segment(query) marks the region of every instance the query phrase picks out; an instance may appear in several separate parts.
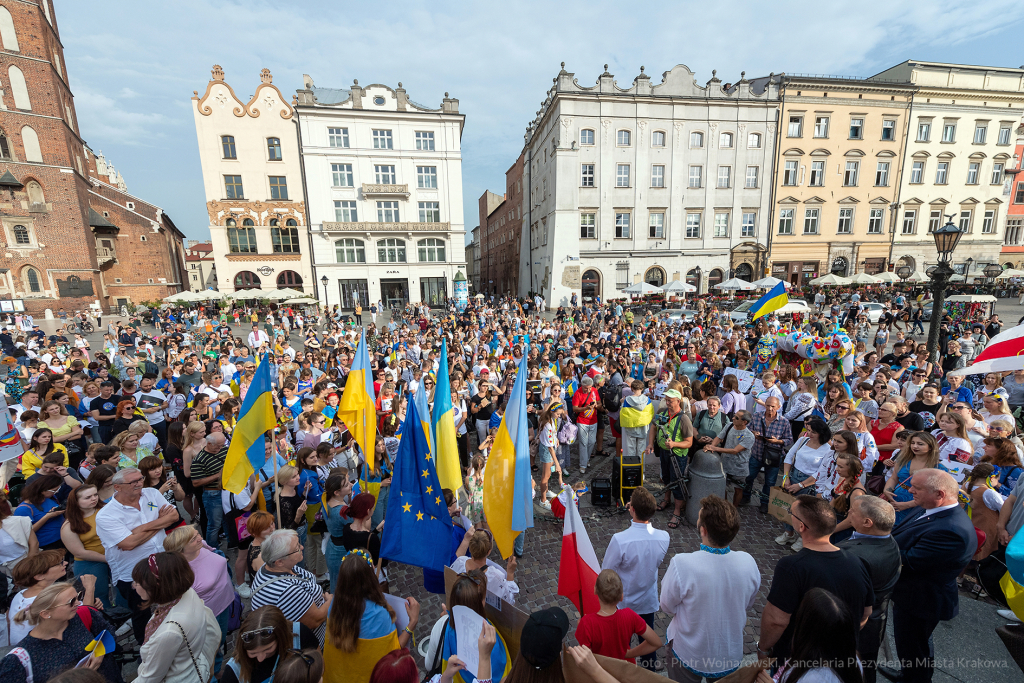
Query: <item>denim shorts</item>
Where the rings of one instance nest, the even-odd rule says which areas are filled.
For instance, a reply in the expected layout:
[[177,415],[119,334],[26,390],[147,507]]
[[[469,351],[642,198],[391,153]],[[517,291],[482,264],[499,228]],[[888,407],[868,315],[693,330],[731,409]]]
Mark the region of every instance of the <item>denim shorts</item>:
[[539,453],[538,453],[540,464],[549,464],[553,462],[553,460],[550,449],[547,447],[542,445],[539,449]]

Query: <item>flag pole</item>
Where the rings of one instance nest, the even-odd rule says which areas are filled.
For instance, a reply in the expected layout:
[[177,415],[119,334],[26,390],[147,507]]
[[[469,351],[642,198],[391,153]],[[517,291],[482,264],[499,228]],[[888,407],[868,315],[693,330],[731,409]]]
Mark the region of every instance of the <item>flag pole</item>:
[[271,437],[273,440],[273,467],[275,487],[275,498],[277,517],[278,523],[282,523],[281,519],[280,500],[280,485],[277,480],[278,470],[278,464],[277,460],[278,456],[278,443],[273,431],[271,429]]

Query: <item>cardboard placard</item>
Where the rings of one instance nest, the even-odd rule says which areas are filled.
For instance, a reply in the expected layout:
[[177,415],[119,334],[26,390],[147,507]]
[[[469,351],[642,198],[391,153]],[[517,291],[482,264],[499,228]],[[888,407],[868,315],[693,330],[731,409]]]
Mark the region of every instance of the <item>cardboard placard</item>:
[[[619,683],[662,683],[666,678],[627,661],[594,654],[594,657],[598,664]],[[566,683],[589,683],[593,680],[578,667],[572,655],[563,644],[562,661],[563,674]]]
[[771,516],[787,524],[791,524],[790,508],[792,503],[795,501],[795,497],[780,487],[776,486],[770,489],[770,494],[768,506],[768,511]]
[[[521,632],[529,616],[528,613],[488,591],[485,602],[485,615],[502,637],[508,649],[509,661],[514,661],[519,649]],[[460,575],[449,567],[444,569],[446,605],[451,605],[450,592]]]

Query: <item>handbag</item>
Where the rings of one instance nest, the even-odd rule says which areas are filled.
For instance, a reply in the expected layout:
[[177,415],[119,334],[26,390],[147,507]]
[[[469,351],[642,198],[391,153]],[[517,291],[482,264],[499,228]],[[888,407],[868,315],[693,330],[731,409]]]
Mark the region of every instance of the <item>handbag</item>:
[[762,461],[766,467],[777,467],[781,464],[782,460],[785,456],[785,449],[780,445],[772,443],[766,442],[762,452]]
[[229,613],[227,628],[227,633],[233,632],[239,628],[241,624],[241,619],[244,608],[241,597],[236,591],[231,605]]
[[212,669],[204,654],[200,653],[198,660],[192,651],[183,627],[177,621],[167,621],[177,626],[182,635],[184,643],[190,656],[195,673],[198,678],[193,677],[192,670],[185,670],[178,675],[168,676],[164,679],[164,683],[194,683],[198,680],[201,683],[206,683],[211,677]]

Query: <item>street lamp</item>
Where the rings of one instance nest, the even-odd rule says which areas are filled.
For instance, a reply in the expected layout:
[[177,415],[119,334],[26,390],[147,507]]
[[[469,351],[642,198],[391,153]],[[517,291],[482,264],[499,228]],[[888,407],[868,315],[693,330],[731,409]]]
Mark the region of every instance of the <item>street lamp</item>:
[[896,272],[897,276],[903,281],[907,280],[914,271],[908,266],[903,266],[898,268]]
[[970,270],[974,261],[972,257],[968,257],[965,262],[965,267],[963,275],[964,275],[964,280],[966,284],[967,279],[969,276]]
[[952,222],[953,215],[948,215],[946,224],[933,232],[938,258],[938,264],[933,268],[929,268],[932,284],[933,300],[930,326],[927,344],[928,358],[934,363],[939,363],[938,342],[946,290],[950,279],[954,272],[949,264],[953,253],[963,234],[960,228]]
[[696,276],[696,287],[697,289],[696,294],[701,295],[702,273],[701,269],[698,264],[694,269]]
[[997,264],[992,263],[986,266],[983,272],[984,272],[985,277],[989,279],[989,284],[994,285],[995,278],[1003,271],[1002,267]]
[[325,274],[321,279],[321,282],[325,290],[324,307],[326,311],[328,304],[328,282],[329,282],[328,278]]

